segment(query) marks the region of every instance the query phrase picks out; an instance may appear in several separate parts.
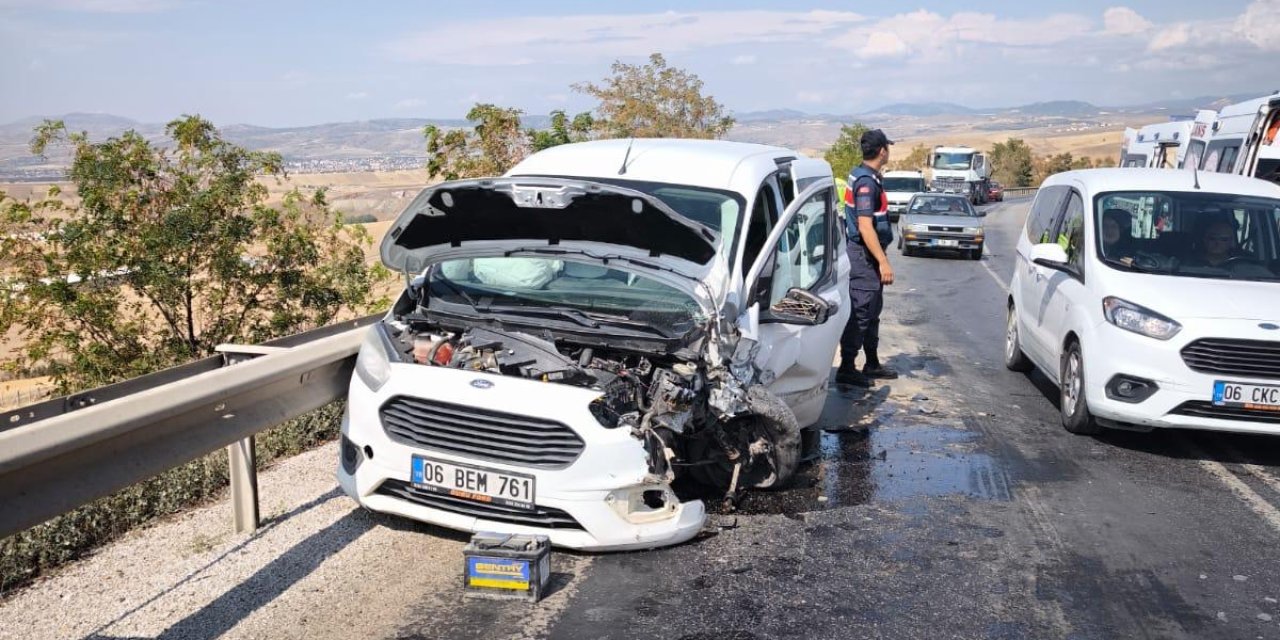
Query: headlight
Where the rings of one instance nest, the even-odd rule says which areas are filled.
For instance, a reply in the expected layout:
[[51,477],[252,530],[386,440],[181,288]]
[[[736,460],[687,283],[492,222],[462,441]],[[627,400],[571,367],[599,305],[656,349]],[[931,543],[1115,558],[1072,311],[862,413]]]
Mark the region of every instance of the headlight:
[[915,232],[923,232],[928,231],[928,226],[924,224],[908,224],[908,229]]
[[375,326],[369,330],[359,350],[355,367],[355,372],[370,389],[376,391],[388,380],[390,373],[390,364],[381,339],[378,334],[379,328]]
[[1177,322],[1149,309],[1115,297],[1108,297],[1103,299],[1104,315],[1110,323],[1122,329],[1160,340],[1168,340],[1177,334],[1183,327]]
[[967,227],[962,231],[967,235],[983,235],[983,228],[979,227]]

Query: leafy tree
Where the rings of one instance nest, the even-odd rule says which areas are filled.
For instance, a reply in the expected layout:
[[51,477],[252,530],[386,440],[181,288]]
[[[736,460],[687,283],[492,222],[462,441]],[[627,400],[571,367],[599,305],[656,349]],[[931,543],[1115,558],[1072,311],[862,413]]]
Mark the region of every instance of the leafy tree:
[[217,344],[255,342],[328,323],[341,313],[367,310],[386,301],[373,299],[372,288],[387,272],[366,264],[364,249],[372,242],[363,227],[347,226],[325,200],[323,192],[290,191],[279,206],[268,206],[268,191],[260,176],[283,176],[279,154],[249,151],[224,141],[211,123],[196,116],[185,116],[168,123],[169,148],[155,147],[133,130],[96,144],[84,133],[68,133],[61,122],[47,121],[37,129],[31,148],[37,155],[53,144],[68,144],[74,154],[68,175],[82,201],[77,208],[66,207],[55,188],[43,199],[18,201],[0,192],[0,249],[7,286],[0,288],[0,332],[16,331],[28,347],[4,366],[17,374],[39,369],[53,376],[61,392],[110,383],[211,354]]
[[1010,138],[1002,143],[995,143],[990,152],[990,162],[992,169],[992,175],[996,181],[1008,186],[1023,187],[1030,186],[1032,181],[1034,169],[1034,160],[1030,148],[1023,140],[1016,138]]
[[1107,156],[1100,159],[1095,165],[1095,167],[1102,168],[1112,168],[1117,166],[1117,160],[1111,156]]
[[838,177],[847,177],[863,160],[860,142],[862,135],[870,128],[860,123],[855,123],[851,125],[843,125],[839,136],[832,146],[824,155],[824,159],[831,165],[834,175]]
[[611,68],[612,75],[598,84],[587,82],[572,85],[573,90],[597,98],[595,130],[606,138],[637,137],[720,138],[734,125],[734,119],[727,114],[725,107],[711,96],[703,95],[703,81],[696,75],[682,69],[670,67],[660,53],[653,53],[646,65],[631,65],[616,61]]
[[579,113],[570,121],[563,110],[551,111],[550,129],[540,130],[531,129],[527,131],[530,141],[531,148],[535,152],[560,145],[588,140],[595,123],[594,119],[589,112]]
[[915,145],[907,155],[900,160],[894,159],[891,160],[891,166],[896,170],[919,171],[925,171],[929,166],[929,158],[930,152],[928,148],[923,145]]
[[1063,153],[1052,156],[1045,156],[1038,159],[1035,169],[1036,180],[1036,184],[1041,183],[1050,176],[1059,173],[1071,170],[1076,167],[1077,162],[1070,153]]
[[526,134],[520,125],[521,110],[479,102],[467,113],[466,119],[474,123],[473,129],[455,129],[444,131],[433,125],[427,125],[424,130],[429,158],[427,166],[429,177],[447,180],[499,175],[511,168],[529,153],[530,144]]

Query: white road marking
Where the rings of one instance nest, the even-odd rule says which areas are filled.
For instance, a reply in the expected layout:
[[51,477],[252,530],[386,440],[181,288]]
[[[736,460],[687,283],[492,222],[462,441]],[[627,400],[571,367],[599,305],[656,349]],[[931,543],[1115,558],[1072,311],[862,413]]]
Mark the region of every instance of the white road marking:
[[1221,463],[1210,458],[1199,448],[1187,442],[1186,448],[1194,455],[1200,459],[1198,465],[1225,485],[1252,510],[1261,517],[1268,524],[1280,534],[1280,510],[1262,497]]
[[984,260],[979,262],[984,269],[1000,287],[1002,291],[1008,293],[1010,286],[989,266],[988,262]]
[[1273,490],[1280,494],[1280,480],[1271,475],[1266,468],[1259,465],[1251,464],[1242,464],[1241,466],[1245,469],[1252,475],[1264,483]]

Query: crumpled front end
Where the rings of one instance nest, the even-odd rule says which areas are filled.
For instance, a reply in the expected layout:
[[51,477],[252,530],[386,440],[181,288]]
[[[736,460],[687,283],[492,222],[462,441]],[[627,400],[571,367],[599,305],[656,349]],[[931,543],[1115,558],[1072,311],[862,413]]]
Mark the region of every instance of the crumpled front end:
[[358,376],[352,380],[348,410],[342,425],[342,459],[337,476],[344,491],[365,507],[463,531],[488,531],[546,534],[556,546],[588,550],[618,550],[648,548],[676,544],[694,537],[704,524],[705,510],[701,501],[679,501],[666,478],[652,473],[645,441],[635,438],[628,428],[603,428],[591,407],[601,395],[591,390],[481,372],[393,363],[394,374],[376,391]]

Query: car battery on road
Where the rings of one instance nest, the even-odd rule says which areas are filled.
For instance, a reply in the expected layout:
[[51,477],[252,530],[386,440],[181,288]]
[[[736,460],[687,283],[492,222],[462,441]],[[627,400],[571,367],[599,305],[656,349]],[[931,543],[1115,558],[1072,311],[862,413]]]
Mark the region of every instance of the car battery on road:
[[548,536],[536,535],[520,535],[480,532],[473,535],[469,543],[464,549],[464,579],[465,595],[469,597],[489,597],[523,599],[533,602],[539,601],[545,593],[550,577],[550,542]]

